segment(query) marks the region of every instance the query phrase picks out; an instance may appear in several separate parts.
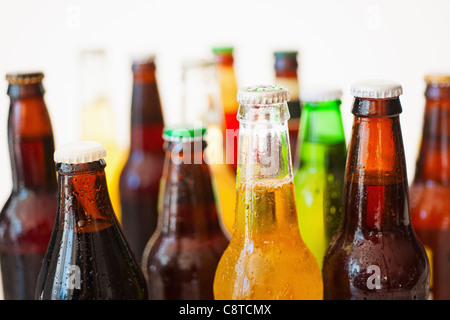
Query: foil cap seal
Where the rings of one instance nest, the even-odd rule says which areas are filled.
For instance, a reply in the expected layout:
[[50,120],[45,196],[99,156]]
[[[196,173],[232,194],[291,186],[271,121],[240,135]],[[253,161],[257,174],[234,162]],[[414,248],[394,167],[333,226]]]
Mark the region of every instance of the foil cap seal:
[[97,161],[106,158],[106,149],[101,143],[93,141],[78,141],[63,145],[59,147],[55,150],[54,156],[54,160],[56,163],[77,164],[87,163]]
[[367,80],[361,80],[354,83],[351,87],[351,94],[355,97],[362,98],[377,99],[381,99],[396,98],[403,93],[402,86],[398,82],[390,80],[380,79],[369,79]]
[[256,85],[244,87],[239,90],[237,94],[237,102],[241,104],[270,104],[283,103],[289,101],[290,98],[288,90],[285,87],[277,85]]

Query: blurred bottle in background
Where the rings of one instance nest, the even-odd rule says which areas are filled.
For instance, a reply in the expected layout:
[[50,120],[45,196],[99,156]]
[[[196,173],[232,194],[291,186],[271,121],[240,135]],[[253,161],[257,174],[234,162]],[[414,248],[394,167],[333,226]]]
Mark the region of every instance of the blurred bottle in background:
[[[182,105],[184,123],[190,123],[201,122],[207,129],[207,133],[205,138],[207,142],[206,152],[208,161],[212,171],[213,184],[216,196],[221,224],[228,238],[231,238],[232,229],[235,217],[235,173],[231,166],[226,164],[226,146],[224,133],[225,121],[220,92],[218,72],[218,65],[214,60],[208,59],[197,58],[193,59],[187,59],[183,62],[182,71],[183,100]],[[228,151],[232,153],[233,149]]]
[[151,56],[135,60],[132,65],[133,77],[132,102],[131,104],[130,149],[127,161],[120,176],[120,194],[122,213],[122,227],[131,247],[140,262],[143,251],[148,241],[156,229],[158,217],[158,196],[164,160],[163,140],[162,136],[164,125],[164,120],[157,82],[155,57]]
[[342,219],[342,198],[347,151],[340,107],[341,90],[332,88],[319,87],[302,90],[302,112],[298,148],[299,166],[294,175],[297,211],[299,220],[300,231],[303,239],[316,258],[321,268],[326,251],[331,240],[338,228]]
[[54,140],[51,122],[44,99],[44,90],[42,82],[44,74],[40,72],[34,73],[9,74],[5,77],[9,81],[8,94],[11,100],[8,119],[8,138],[12,175],[12,192],[0,214],[0,259],[4,299],[11,300],[34,299],[37,278],[48,245],[55,220],[57,205],[57,184],[55,166],[53,160]]
[[290,118],[288,122],[288,126],[291,150],[293,155],[292,160],[295,169],[298,163],[297,144],[299,128],[300,124],[301,108],[299,94],[300,90],[298,76],[298,60],[297,62],[298,51],[274,51],[275,63],[275,83],[288,89],[290,96],[290,100],[288,103]]
[[225,156],[226,163],[232,168],[235,174],[237,167],[238,132],[239,128],[239,122],[237,119],[237,113],[240,105],[236,102],[236,97],[238,89],[234,65],[233,47],[214,47],[212,50],[215,56],[218,67],[220,94],[224,116],[224,140],[227,152]]
[[450,156],[450,75],[436,74],[430,74],[425,77],[426,82],[424,119],[421,144],[416,166],[415,176],[410,189],[411,219],[415,231],[424,245],[429,257],[431,268],[431,298],[438,300],[450,300],[450,294]]
[[108,76],[108,66],[106,52],[103,50],[87,50],[81,52],[79,58],[79,97],[81,100],[81,140],[90,140],[97,141],[103,144],[107,151],[108,164],[105,170],[108,183],[110,190],[110,195],[114,210],[120,222],[121,220],[121,211],[119,195],[119,180],[120,172],[126,158],[126,151],[119,146],[117,138],[117,129],[114,114],[108,94],[109,87]]

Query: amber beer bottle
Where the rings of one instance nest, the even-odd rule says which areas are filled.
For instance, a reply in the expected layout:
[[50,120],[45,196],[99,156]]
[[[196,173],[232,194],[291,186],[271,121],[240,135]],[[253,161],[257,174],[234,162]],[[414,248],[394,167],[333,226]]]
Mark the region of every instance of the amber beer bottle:
[[162,183],[161,198],[162,202],[158,227],[145,249],[142,264],[147,280],[151,299],[174,300],[208,300],[213,299],[213,283],[215,271],[220,258],[228,243],[219,223],[218,211],[215,200],[211,176],[211,170],[204,157],[206,144],[204,140],[206,130],[202,128],[189,127],[169,128],[164,129],[164,137],[166,141],[166,155]]
[[408,196],[408,186],[404,151],[399,116],[402,111],[399,96],[402,92],[400,84],[387,80],[363,80],[354,84],[351,90],[355,98],[352,111],[354,119],[345,176],[345,184],[343,206],[343,222],[329,246],[323,265],[324,299],[427,299],[429,288],[429,265],[425,251],[414,233],[410,222]]
[[425,95],[426,99],[421,147],[417,161],[414,180],[410,188],[411,219],[415,231],[429,254],[431,269],[431,286],[432,298],[438,300],[450,300],[450,185],[450,133],[450,75],[430,74],[425,77],[426,85]]
[[81,141],[60,146],[55,152],[54,158],[58,175],[58,210],[51,238],[38,279],[35,298],[42,300],[142,300],[148,297],[147,287],[144,276],[124,236],[110,201],[104,170],[106,150],[99,142]]
[[122,226],[131,247],[140,262],[143,250],[147,242],[155,230],[157,223],[157,206],[159,187],[164,160],[163,141],[162,136],[164,124],[161,104],[156,79],[156,69],[154,56],[140,60],[135,60],[132,67],[133,73],[133,83],[131,113],[131,135],[129,156],[121,174],[119,185],[122,213]]
[[237,98],[240,105],[238,115],[240,121],[237,178],[236,215],[234,230],[231,240],[218,265],[214,283],[214,299],[247,299],[251,300],[282,299],[322,299],[322,280],[318,263],[301,238],[297,216],[287,122],[289,115],[287,104],[289,98],[288,91],[283,87],[271,85],[245,87],[238,92]]
[[0,214],[0,257],[4,299],[12,300],[27,299],[33,299],[38,275],[41,265],[51,234],[56,213],[57,197],[57,183],[54,164],[52,158],[54,150],[54,141],[51,123],[47,108],[43,97],[44,91],[42,81],[44,74],[40,72],[28,73],[9,74],[5,76],[9,83],[8,92],[11,101],[8,119],[8,137],[12,174],[12,191]]

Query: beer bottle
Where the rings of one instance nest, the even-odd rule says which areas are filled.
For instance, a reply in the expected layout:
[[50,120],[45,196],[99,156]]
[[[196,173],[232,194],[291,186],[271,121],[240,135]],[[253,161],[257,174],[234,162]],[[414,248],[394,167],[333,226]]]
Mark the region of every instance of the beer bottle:
[[288,91],[283,87],[275,85],[253,86],[243,88],[238,92],[237,99],[240,104],[238,118],[240,122],[237,177],[236,216],[232,238],[217,267],[214,284],[214,299],[250,299],[254,300],[281,299],[321,299],[323,290],[320,270],[316,260],[303,241],[300,234],[295,202],[294,186],[287,123],[289,116],[287,102],[289,98]]
[[214,274],[219,260],[228,243],[219,223],[219,219],[215,201],[209,165],[204,161],[206,143],[204,139],[206,129],[195,128],[165,128],[164,133],[166,155],[161,188],[161,208],[158,227],[145,249],[142,264],[147,280],[151,299],[166,300],[202,300],[213,299],[213,286]]
[[296,158],[297,143],[299,132],[301,109],[299,94],[300,86],[299,88],[298,73],[298,63],[297,59],[298,51],[274,51],[275,63],[275,83],[282,86],[286,87],[289,92],[290,98],[288,105],[290,116],[288,123],[289,134],[291,150],[294,154],[293,161],[296,166]]
[[450,134],[448,123],[450,119],[450,75],[430,74],[425,77],[426,85],[425,95],[426,99],[421,147],[417,161],[415,176],[410,191],[411,218],[414,229],[429,254],[432,281],[431,286],[432,298],[438,300],[450,300],[450,223],[450,197],[450,142],[448,138]]
[[408,186],[404,151],[399,116],[402,111],[399,96],[402,92],[402,86],[394,81],[384,80],[364,80],[355,83],[352,87],[352,93],[355,97],[352,111],[354,119],[345,176],[345,182],[343,206],[343,222],[328,248],[323,265],[324,299],[427,299],[429,287],[429,267],[426,253],[414,233],[410,222],[408,196]]
[[142,300],[148,297],[147,288],[144,276],[126,241],[112,207],[108,192],[104,169],[106,165],[104,158],[107,154],[105,149],[99,142],[84,141],[67,144],[58,148],[54,155],[59,185],[57,214],[51,238],[38,279],[35,298],[42,300]]
[[[182,109],[184,114],[182,123],[194,123],[198,121],[202,122],[207,128],[206,134],[207,148],[205,151],[212,173],[213,187],[216,194],[220,221],[227,238],[231,238],[232,229],[234,221],[235,189],[235,171],[230,165],[226,164],[226,160],[225,121],[224,112],[222,105],[225,96],[221,96],[219,73],[219,65],[216,61],[211,59],[198,58],[196,59],[186,59],[183,63],[183,102]],[[232,147],[228,152],[235,152]],[[198,113],[193,111],[198,109]]]
[[57,197],[57,183],[54,164],[52,160],[54,149],[54,141],[51,122],[44,99],[44,88],[42,82],[44,74],[40,72],[34,73],[18,73],[6,75],[10,104],[8,120],[8,141],[12,174],[12,191],[0,214],[0,256],[3,291],[3,298],[9,300],[33,299],[40,267],[50,238],[56,213]]
[[234,47],[214,47],[212,50],[216,58],[218,65],[218,70],[221,98],[224,115],[224,141],[227,148],[227,152],[225,156],[226,163],[233,169],[234,175],[237,167],[237,159],[238,137],[239,123],[236,117],[238,111],[239,105],[236,101],[236,95],[238,91],[235,69],[234,68]]
[[160,180],[162,172],[164,157],[162,133],[164,125],[162,109],[156,80],[154,56],[139,60],[135,60],[132,67],[133,73],[133,83],[131,113],[131,134],[129,155],[120,177],[120,194],[122,213],[122,227],[131,247],[140,262],[144,248],[156,228],[157,222],[157,205]]
[[108,165],[105,170],[110,191],[110,195],[114,210],[120,222],[121,220],[121,213],[119,193],[119,179],[122,168],[126,159],[126,153],[123,147],[119,143],[116,134],[116,123],[112,106],[108,92],[108,69],[106,52],[102,49],[81,51],[79,58],[79,70],[80,76],[79,95],[81,106],[81,140],[90,140],[100,142],[106,149],[108,153]]
[[296,200],[300,231],[303,239],[316,258],[322,268],[323,258],[330,242],[339,227],[342,217],[342,194],[344,183],[345,164],[347,155],[344,132],[340,109],[341,90],[337,89],[323,87],[302,90],[302,115],[300,129],[298,149],[299,166],[294,175]]

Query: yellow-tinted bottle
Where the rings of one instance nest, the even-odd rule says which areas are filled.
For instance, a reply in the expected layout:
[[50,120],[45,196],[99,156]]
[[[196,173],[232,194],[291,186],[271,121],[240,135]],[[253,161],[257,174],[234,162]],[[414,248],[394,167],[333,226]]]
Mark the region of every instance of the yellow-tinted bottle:
[[238,94],[239,109],[238,118],[240,122],[237,177],[236,218],[231,242],[224,253],[216,271],[214,286],[214,299],[249,299],[253,300],[284,299],[322,299],[322,280],[318,263],[301,238],[297,217],[287,122],[289,115],[287,104],[289,98],[287,89],[277,86],[255,86],[241,89]]

